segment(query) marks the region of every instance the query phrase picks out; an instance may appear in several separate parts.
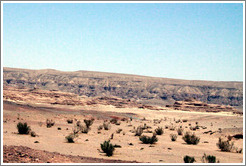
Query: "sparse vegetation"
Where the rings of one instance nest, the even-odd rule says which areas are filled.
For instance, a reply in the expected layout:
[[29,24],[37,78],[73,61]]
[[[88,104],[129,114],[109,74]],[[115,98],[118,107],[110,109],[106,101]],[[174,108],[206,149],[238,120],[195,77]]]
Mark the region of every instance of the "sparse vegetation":
[[30,133],[32,137],[36,137],[37,135],[34,131],[30,131],[32,132]]
[[242,153],[243,152],[243,148],[235,148],[236,153]]
[[187,155],[183,158],[185,164],[186,163],[191,163],[195,162],[195,158]]
[[142,143],[147,144],[153,144],[157,142],[158,140],[158,139],[154,133],[152,137],[146,136],[144,135],[139,137],[140,141],[142,141]]
[[65,137],[68,143],[73,143],[76,141],[74,140],[77,136],[78,138],[78,135],[73,133],[69,134],[69,135]]
[[201,139],[194,134],[195,133],[191,134],[190,132],[186,132],[184,136],[182,137],[184,141],[188,144],[189,144],[197,145],[199,142],[200,140]]
[[103,125],[99,125],[97,129],[100,130],[104,129],[103,128]]
[[169,130],[174,131],[176,127],[172,125],[173,126],[169,126]]
[[182,128],[178,128],[177,131],[178,135],[183,135],[183,129]]
[[110,121],[110,123],[115,124],[119,121],[115,118],[112,118]]
[[218,164],[219,161],[216,161],[216,157],[212,155],[206,155],[205,152],[202,158],[202,162],[205,163],[216,163],[217,162]]
[[135,132],[135,136],[141,136],[143,132],[143,128],[140,126],[138,126]]
[[70,124],[74,123],[73,122],[73,119],[67,119],[67,123]]
[[17,125],[18,133],[21,134],[29,134],[30,130],[31,130],[30,127],[30,125],[29,127],[25,121],[25,123],[19,122]]
[[123,130],[119,128],[119,129],[116,130],[117,135],[118,134]]
[[101,144],[101,148],[104,153],[106,153],[106,154],[108,157],[113,155],[114,149],[115,151],[115,147],[109,142],[111,141],[103,141],[105,142]]
[[81,124],[80,129],[81,133],[83,133],[87,134],[90,130],[90,128],[86,126],[82,125]]
[[158,135],[162,135],[164,132],[163,128],[161,127],[159,127],[155,129],[155,133]]
[[95,119],[87,119],[89,120],[85,119],[84,118],[84,122],[87,128],[91,128],[89,127],[93,124],[94,120]]
[[52,128],[50,127],[54,126],[55,122],[51,119],[47,119],[46,122],[47,129],[48,128]]
[[170,135],[172,141],[176,141],[177,139],[177,135],[175,134],[170,134]]
[[105,122],[104,121],[103,126],[105,130],[110,130],[111,127],[109,122]]
[[221,148],[221,151],[230,152],[231,152],[234,147],[234,142],[232,142],[228,140],[224,141],[224,139],[223,141],[221,137],[220,137],[218,142],[217,145],[220,150]]

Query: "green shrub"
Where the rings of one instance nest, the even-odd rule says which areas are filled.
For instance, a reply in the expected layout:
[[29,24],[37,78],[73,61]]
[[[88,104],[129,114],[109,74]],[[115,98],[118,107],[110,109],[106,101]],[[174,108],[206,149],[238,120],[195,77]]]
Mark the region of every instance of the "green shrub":
[[[212,155],[208,155],[208,156],[204,153],[203,157],[202,158],[203,163],[216,163],[216,157]],[[217,160],[217,162],[218,162],[218,161]]]
[[229,140],[223,141],[221,137],[220,137],[218,142],[217,145],[220,150],[221,148],[221,151],[231,152],[234,147],[234,142],[230,142]]
[[101,148],[104,153],[106,153],[106,154],[108,157],[113,155],[114,149],[115,151],[115,147],[109,142],[111,141],[103,141],[105,142],[101,144]]
[[21,134],[29,134],[30,130],[31,130],[30,127],[30,125],[29,127],[25,121],[25,123],[19,122],[17,125],[18,133]]
[[163,128],[161,127],[159,127],[155,129],[155,133],[158,135],[162,135],[164,132]]
[[194,132],[192,135],[190,132],[186,132],[184,136],[182,137],[184,141],[188,144],[198,145],[197,144],[199,143],[200,139],[199,137],[195,136]]
[[195,162],[195,158],[190,156],[186,155],[183,159],[185,163],[191,163]]
[[147,144],[153,144],[157,142],[158,140],[158,139],[154,133],[152,137],[146,136],[144,135],[139,137],[140,141],[142,141],[142,143]]
[[170,136],[172,141],[176,141],[177,137],[177,135],[175,134],[170,134]]

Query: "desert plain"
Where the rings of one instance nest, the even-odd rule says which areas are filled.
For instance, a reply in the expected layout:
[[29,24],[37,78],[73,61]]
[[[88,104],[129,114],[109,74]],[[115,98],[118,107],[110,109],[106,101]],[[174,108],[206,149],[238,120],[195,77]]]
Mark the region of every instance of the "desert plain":
[[[169,107],[148,106],[134,103],[129,100],[112,97],[92,97],[79,96],[72,93],[56,91],[36,89],[11,87],[5,86],[3,98],[3,132],[4,162],[67,163],[92,163],[117,162],[162,163],[183,163],[183,157],[186,155],[193,156],[198,164],[202,161],[203,154],[214,155],[220,163],[243,163],[243,153],[237,153],[236,150],[231,152],[222,152],[216,145],[220,136],[226,139],[230,134],[237,150],[243,147],[243,139],[239,136],[243,136],[243,115],[238,113],[228,112],[211,112],[185,111],[179,110]],[[64,138],[75,130],[76,122],[91,118],[95,119],[88,133],[83,133],[79,132],[74,143],[68,143]],[[148,126],[148,129],[143,130],[142,135],[152,136],[157,127],[162,127],[165,132],[161,135],[157,135],[158,141],[154,144],[144,144],[139,140],[139,136],[135,136],[137,126]],[[188,145],[177,132],[177,128],[183,128],[183,133],[188,132],[194,133],[201,139],[197,145]],[[113,156],[108,157],[102,151],[99,145],[108,139],[112,144],[121,145],[114,152]],[[18,122],[26,122],[36,134],[36,136],[18,134],[16,126]],[[100,129],[97,128],[106,121],[110,124],[110,130]],[[46,123],[46,119],[51,119],[55,122],[54,126],[47,128]],[[177,140],[172,142],[169,134],[177,134]],[[116,119],[117,123],[109,123],[112,119]],[[192,130],[194,126],[199,126],[198,129]],[[67,120],[74,120],[68,124]],[[122,132],[116,132],[121,128]]]

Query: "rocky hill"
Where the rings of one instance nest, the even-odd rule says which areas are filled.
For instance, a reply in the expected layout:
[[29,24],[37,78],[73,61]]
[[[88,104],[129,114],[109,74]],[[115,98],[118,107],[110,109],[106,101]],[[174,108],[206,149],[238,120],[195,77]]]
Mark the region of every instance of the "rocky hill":
[[230,106],[221,105],[215,104],[209,104],[199,101],[198,101],[193,98],[188,98],[183,101],[177,101],[172,105],[167,105],[165,106],[170,107],[176,110],[190,111],[203,112],[222,112],[220,111],[227,112],[233,112],[235,114],[243,114],[243,112],[239,111],[236,109]]
[[38,88],[46,90],[57,90],[77,94],[81,96],[84,95],[90,97],[114,96],[126,99],[130,99],[144,103],[166,105],[178,100],[184,100],[188,97],[192,97],[204,102],[212,104],[221,104],[235,106],[243,106],[243,82],[226,82],[204,81],[184,80],[164,78],[151,77],[135,75],[120,74],[99,72],[84,71],[66,72],[49,69],[45,70],[34,70],[11,68],[4,68],[3,73],[3,85],[6,86],[6,85],[20,88]]

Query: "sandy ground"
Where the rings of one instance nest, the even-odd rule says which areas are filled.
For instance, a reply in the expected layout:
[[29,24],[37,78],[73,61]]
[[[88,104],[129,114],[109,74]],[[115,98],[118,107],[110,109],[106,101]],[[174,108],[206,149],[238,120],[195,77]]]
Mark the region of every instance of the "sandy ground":
[[[225,137],[228,135],[238,134],[243,132],[243,117],[238,115],[234,115],[227,113],[211,113],[191,112],[168,110],[153,110],[133,108],[116,108],[112,106],[97,105],[91,106],[68,106],[37,104],[31,104],[28,106],[16,105],[4,101],[3,120],[3,145],[25,146],[37,150],[45,150],[49,152],[57,152],[61,154],[67,155],[91,157],[101,159],[108,159],[134,161],[148,163],[183,163],[183,158],[185,155],[194,156],[197,162],[202,162],[201,159],[204,153],[216,156],[220,163],[243,163],[243,154],[232,152],[221,152],[216,145],[220,136]],[[200,137],[200,141],[198,145],[188,145],[182,140],[182,136],[178,136],[177,141],[172,142],[170,138],[170,133],[177,134],[177,131],[172,131],[168,129],[164,129],[164,135],[157,136],[159,141],[151,146],[147,144],[142,144],[138,137],[134,135],[131,131],[144,123],[152,127],[152,131],[159,126],[165,128],[165,125],[170,125],[172,124],[178,128],[180,125],[186,131],[190,131],[189,124],[194,127],[196,122],[201,126],[207,126],[206,130],[201,128],[193,132]],[[71,124],[66,123],[68,118],[82,120],[89,117],[96,117],[89,134],[80,133],[75,143],[66,143],[65,136],[72,132],[75,123]],[[101,130],[101,133],[98,133],[98,126],[103,124],[103,121],[111,116],[133,118],[133,120],[128,122],[122,120],[120,125],[111,124],[111,130]],[[121,148],[116,148],[114,155],[110,157],[105,156],[100,150],[100,144],[111,137],[112,132],[115,135],[110,143],[121,145]],[[39,137],[32,137],[29,135],[18,135],[16,126],[19,121],[23,122],[27,122],[31,129],[37,133]],[[55,120],[55,124],[52,128],[47,128],[45,122],[47,118]],[[233,139],[236,147],[243,148],[243,139]],[[189,122],[176,123],[177,119],[187,119]],[[154,119],[163,119],[158,125],[153,122]],[[216,133],[211,135],[203,133],[210,130]],[[119,135],[115,132],[119,128],[123,130]],[[153,133],[142,133],[145,135],[150,135]],[[61,130],[56,129],[60,126]],[[221,127],[221,132],[218,131]],[[40,143],[33,143],[37,141]]]

